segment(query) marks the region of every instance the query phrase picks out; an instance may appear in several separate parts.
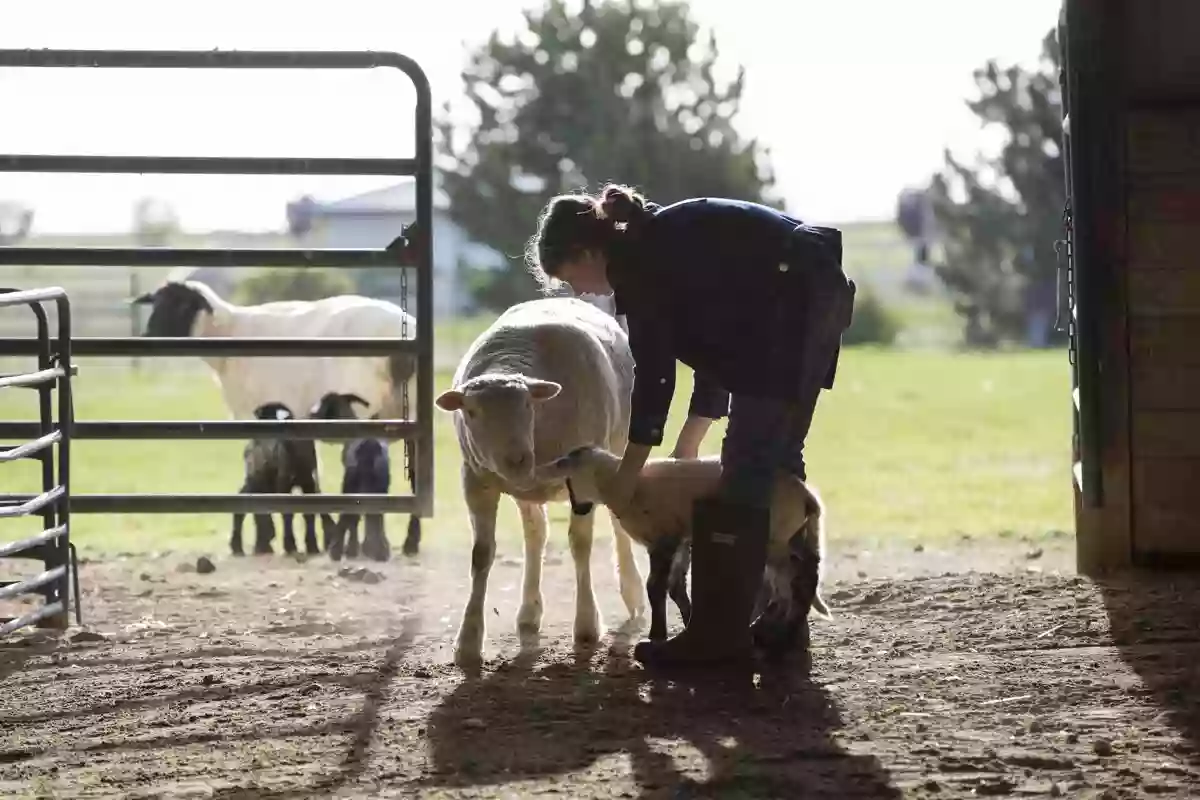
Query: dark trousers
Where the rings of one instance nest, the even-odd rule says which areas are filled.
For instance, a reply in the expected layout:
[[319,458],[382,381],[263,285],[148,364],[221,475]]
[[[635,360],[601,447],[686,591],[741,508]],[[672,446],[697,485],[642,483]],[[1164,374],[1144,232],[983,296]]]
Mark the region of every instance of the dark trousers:
[[723,469],[719,493],[726,501],[760,507],[769,507],[774,477],[779,470],[784,470],[806,481],[804,447],[821,390],[831,388],[840,348],[841,335],[850,322],[855,287],[839,270],[815,274],[810,299],[805,308],[795,312],[803,315],[802,335],[787,357],[801,360],[801,384],[791,400],[732,394],[728,422],[721,453]]

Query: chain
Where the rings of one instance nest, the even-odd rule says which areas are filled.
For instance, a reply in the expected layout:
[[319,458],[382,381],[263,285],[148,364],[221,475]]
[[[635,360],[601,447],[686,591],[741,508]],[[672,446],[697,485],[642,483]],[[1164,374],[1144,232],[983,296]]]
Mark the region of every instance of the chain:
[[1074,310],[1077,299],[1075,293],[1075,267],[1073,253],[1073,242],[1072,211],[1069,199],[1064,206],[1062,221],[1064,238],[1055,242],[1055,249],[1060,274],[1059,289],[1065,296],[1066,303],[1059,302],[1059,318],[1056,322],[1056,327],[1063,331],[1062,316],[1066,316],[1066,331],[1068,335],[1068,362],[1074,367],[1077,363],[1077,334]]

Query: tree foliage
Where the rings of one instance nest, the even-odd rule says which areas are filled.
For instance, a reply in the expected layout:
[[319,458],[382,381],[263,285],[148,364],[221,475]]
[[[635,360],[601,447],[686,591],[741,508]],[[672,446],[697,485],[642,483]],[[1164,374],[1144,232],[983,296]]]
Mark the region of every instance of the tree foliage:
[[547,0],[544,6],[524,12],[524,28],[512,39],[495,34],[470,55],[461,82],[479,119],[460,137],[448,121],[440,124],[439,149],[443,186],[450,198],[453,218],[475,239],[496,248],[508,258],[509,268],[482,286],[479,299],[490,307],[502,307],[537,294],[521,257],[542,206],[553,194],[595,187],[608,180],[635,185],[663,204],[699,195],[728,196],[773,203],[767,194],[774,183],[762,145],[739,134],[734,125],[745,85],[744,69],[725,82],[716,76],[719,52],[713,34],[704,41],[685,1],[641,2],[634,0],[586,0],[573,6],[565,0]]
[[354,282],[344,271],[310,267],[293,268],[273,268],[260,271],[239,282],[236,293],[238,302],[248,304],[258,304],[275,301],[292,300],[318,300],[328,297],[354,293],[356,289]]
[[957,311],[963,319],[969,344],[992,345],[1024,335],[1031,309],[1052,307],[1056,268],[1055,241],[1062,236],[1061,220],[1065,201],[1061,103],[1058,76],[1061,55],[1053,29],[1043,39],[1042,59],[1033,72],[1014,65],[1003,68],[993,59],[974,73],[980,96],[967,104],[986,128],[1001,130],[1006,140],[997,157],[979,156],[974,165],[962,164],[945,151],[946,168],[932,179],[929,192],[940,240],[940,256],[935,263],[936,272],[953,296]]

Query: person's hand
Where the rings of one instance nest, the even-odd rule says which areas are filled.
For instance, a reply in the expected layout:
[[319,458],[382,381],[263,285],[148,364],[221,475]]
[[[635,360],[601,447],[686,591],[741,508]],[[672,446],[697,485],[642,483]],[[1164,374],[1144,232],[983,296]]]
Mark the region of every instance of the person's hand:
[[613,478],[608,488],[607,506],[620,518],[631,507],[636,493],[640,470],[636,471],[622,467]]
[[699,457],[699,449],[713,421],[704,417],[689,414],[681,429],[674,449],[669,457],[676,459],[695,459]]
[[681,441],[676,444],[675,449],[670,453],[670,458],[675,459],[698,459],[698,447],[688,445],[687,443]]
[[618,517],[632,506],[641,471],[648,457],[651,447],[644,445],[631,444],[627,446],[618,469],[609,484],[606,504]]

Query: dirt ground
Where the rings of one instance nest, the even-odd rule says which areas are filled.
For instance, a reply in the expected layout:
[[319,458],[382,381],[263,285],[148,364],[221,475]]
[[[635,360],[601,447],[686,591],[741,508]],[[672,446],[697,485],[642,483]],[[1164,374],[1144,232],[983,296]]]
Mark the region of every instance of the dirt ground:
[[233,558],[214,553],[215,572],[198,574],[192,555],[101,556],[83,567],[85,624],[62,636],[34,633],[0,642],[0,796],[84,798],[532,797],[597,798],[1200,797],[1200,675],[1200,581],[1096,584],[1071,575],[1070,541],[1056,542],[957,543],[948,550],[873,552],[847,547],[835,558],[825,592],[836,617],[813,622],[813,664],[739,685],[711,680],[687,683],[652,677],[628,658],[629,644],[605,542],[595,555],[597,592],[610,632],[596,653],[576,654],[569,641],[574,577],[568,555],[552,549],[545,575],[546,618],[541,652],[521,656],[514,631],[521,562],[503,557],[492,572],[486,668],[472,677],[450,664],[451,646],[466,592],[467,554],[424,555],[341,577],[327,559]]

